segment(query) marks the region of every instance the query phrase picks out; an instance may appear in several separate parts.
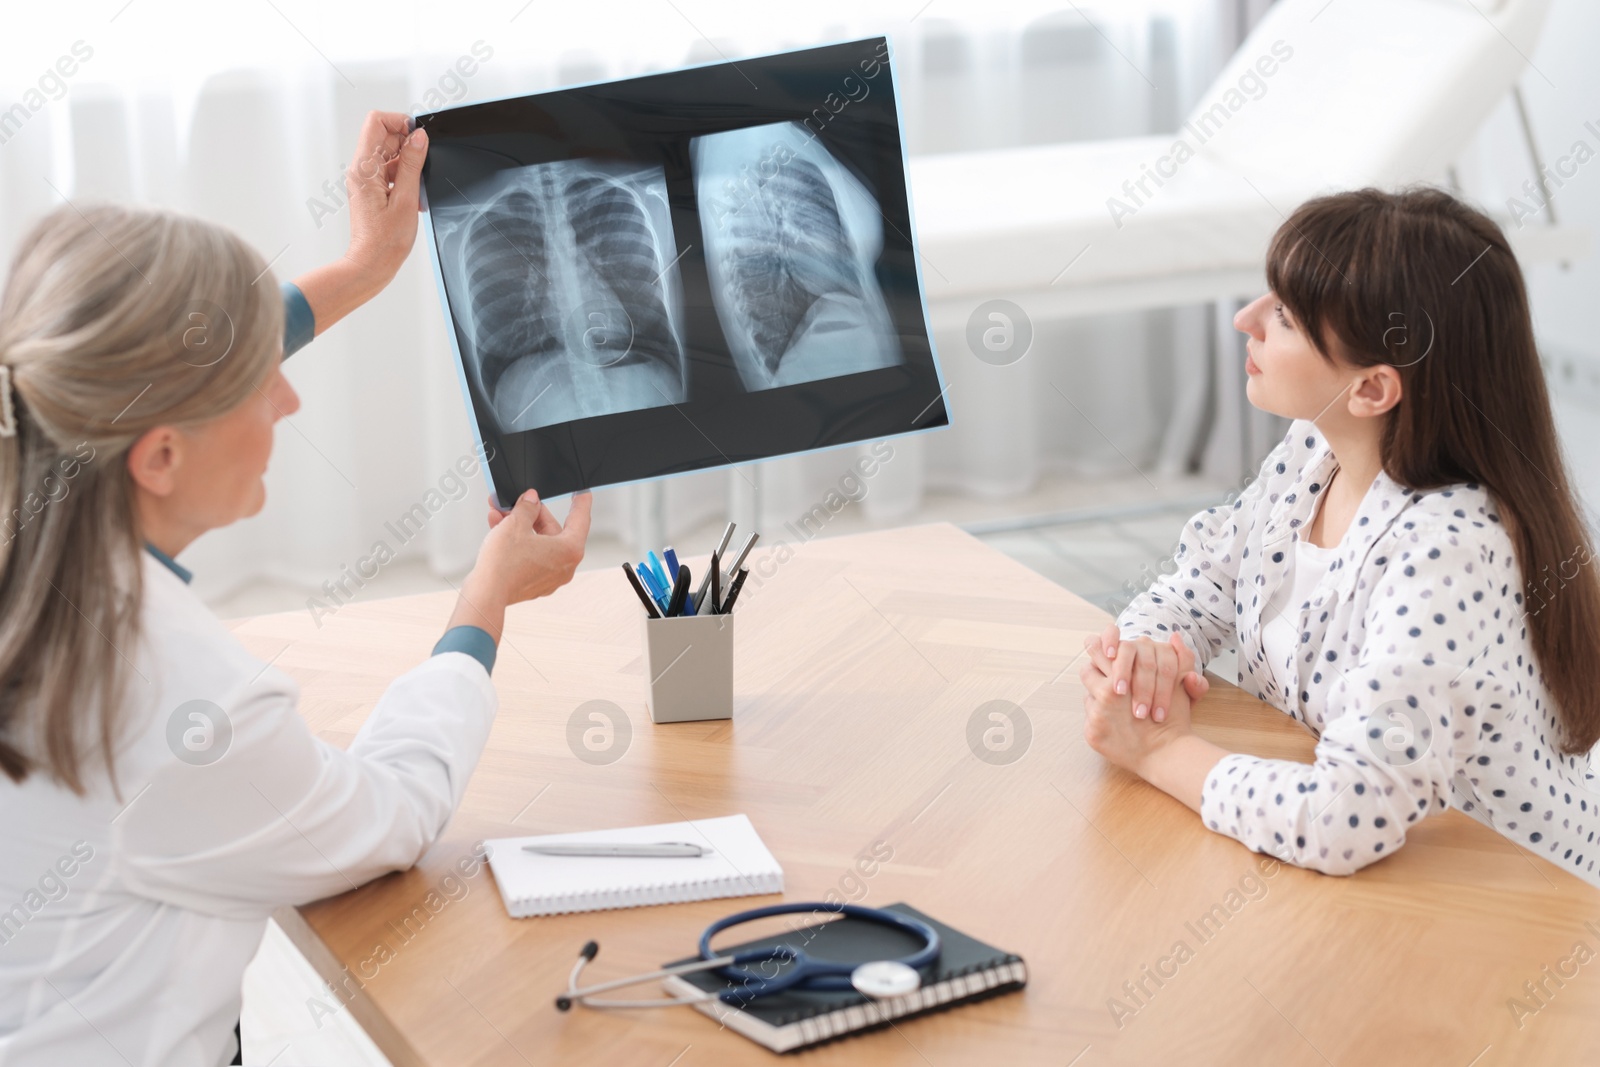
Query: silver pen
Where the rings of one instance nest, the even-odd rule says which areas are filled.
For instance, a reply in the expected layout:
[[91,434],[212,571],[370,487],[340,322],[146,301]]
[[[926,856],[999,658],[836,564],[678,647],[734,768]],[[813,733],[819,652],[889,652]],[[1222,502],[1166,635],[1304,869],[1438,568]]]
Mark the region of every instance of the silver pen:
[[731,567],[724,567],[723,589],[727,590],[731,588],[731,583],[744,565],[749,554],[759,538],[759,533],[751,533],[740,549],[733,561]]
[[[710,569],[709,564],[694,593],[695,614],[699,613],[710,586]],[[726,552],[735,530],[735,523],[729,522],[713,554],[719,557]]]
[[524,845],[522,850],[533,853],[555,856],[591,857],[698,857],[712,853],[712,849],[697,844],[680,842],[661,842],[657,843],[573,844]]

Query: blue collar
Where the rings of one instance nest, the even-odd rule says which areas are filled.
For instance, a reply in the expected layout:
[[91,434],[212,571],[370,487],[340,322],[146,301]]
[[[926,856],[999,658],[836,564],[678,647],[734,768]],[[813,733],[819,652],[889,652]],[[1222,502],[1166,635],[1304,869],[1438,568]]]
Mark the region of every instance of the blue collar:
[[179,564],[172,558],[150,543],[146,542],[145,547],[148,552],[180,578],[186,584],[191,582],[193,575],[191,571]]

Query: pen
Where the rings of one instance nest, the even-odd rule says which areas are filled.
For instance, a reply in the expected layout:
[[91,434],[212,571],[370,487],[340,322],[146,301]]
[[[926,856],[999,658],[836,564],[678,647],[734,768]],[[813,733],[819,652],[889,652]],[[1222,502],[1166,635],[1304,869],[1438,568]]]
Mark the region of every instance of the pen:
[[683,615],[688,594],[691,577],[687,566],[682,566],[677,570],[677,575],[668,604],[666,615],[670,617]]
[[712,854],[713,850],[693,843],[673,842],[655,843],[576,844],[523,845],[523,851],[554,856],[607,857],[697,857]]
[[748,574],[748,569],[740,569],[733,581],[726,599],[722,606],[722,613],[730,613]]
[[[730,543],[736,527],[734,523],[729,522],[712,554],[719,557],[725,553]],[[697,611],[703,606],[705,598],[710,587],[710,573],[708,572],[702,579],[694,595]],[[716,605],[713,605],[713,613],[716,609]]]
[[636,573],[646,586],[652,597],[664,614],[668,590],[661,583],[655,574],[646,563],[640,562],[636,568]]
[[662,617],[652,597],[640,580],[630,563],[624,562],[622,566],[632,587],[643,603],[650,618],[658,618]]
[[733,577],[744,565],[749,554],[759,537],[759,533],[751,533],[737,554],[731,566],[727,568],[729,582],[733,581]]
[[671,588],[673,580],[667,573],[655,551],[651,550],[647,554],[647,561],[660,586],[667,590]]
[[663,551],[668,577],[675,580],[679,566],[679,562],[674,550],[671,546],[667,546]]
[[720,564],[721,557],[719,553],[713,553],[710,563],[711,572],[710,605],[710,614],[716,614],[721,613],[721,595]]

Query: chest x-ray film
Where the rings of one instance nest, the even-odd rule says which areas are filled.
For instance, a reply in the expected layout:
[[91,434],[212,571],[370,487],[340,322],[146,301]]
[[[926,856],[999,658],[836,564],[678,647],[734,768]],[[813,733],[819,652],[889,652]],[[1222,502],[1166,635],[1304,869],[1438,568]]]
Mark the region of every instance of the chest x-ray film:
[[907,194],[903,148],[887,41],[877,38],[455,108],[416,116],[431,138],[424,179],[431,250],[465,394],[502,506],[530,487],[549,498],[582,489],[764,459],[949,425],[943,388],[928,330]]

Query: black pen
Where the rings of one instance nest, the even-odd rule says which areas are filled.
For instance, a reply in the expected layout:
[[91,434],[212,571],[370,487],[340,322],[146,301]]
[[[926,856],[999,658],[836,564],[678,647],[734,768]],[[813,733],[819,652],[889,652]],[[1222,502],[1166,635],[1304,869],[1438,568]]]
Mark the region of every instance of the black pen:
[[[694,594],[697,614],[703,608],[710,585],[710,573],[702,577],[699,587]],[[712,555],[720,556],[726,552],[736,527],[731,521],[726,527]],[[713,613],[716,607],[713,603]]]
[[624,562],[622,567],[630,583],[644,605],[650,618],[660,618],[661,614],[652,598],[641,582],[630,563]]
[[714,552],[710,561],[710,609],[709,614],[715,614],[720,613],[721,591],[720,568],[720,552]]
[[685,565],[680,564],[666,612],[667,617],[682,616],[688,596],[690,579],[689,568]]
[[722,613],[730,613],[748,574],[748,569],[740,569],[737,575],[733,580],[727,597],[722,606]]

